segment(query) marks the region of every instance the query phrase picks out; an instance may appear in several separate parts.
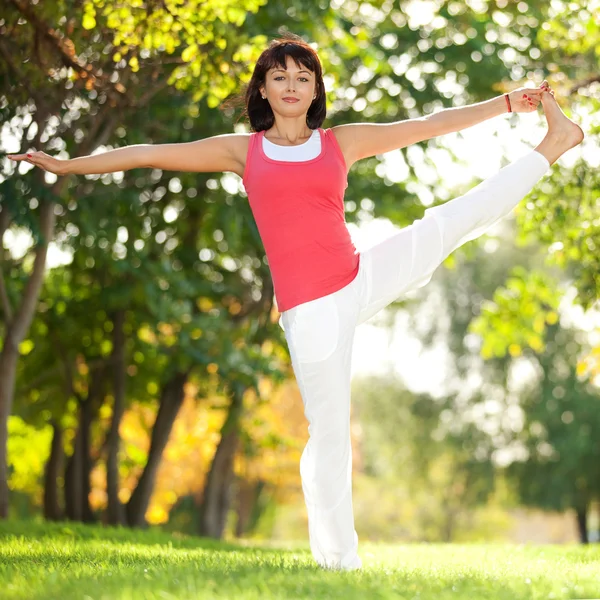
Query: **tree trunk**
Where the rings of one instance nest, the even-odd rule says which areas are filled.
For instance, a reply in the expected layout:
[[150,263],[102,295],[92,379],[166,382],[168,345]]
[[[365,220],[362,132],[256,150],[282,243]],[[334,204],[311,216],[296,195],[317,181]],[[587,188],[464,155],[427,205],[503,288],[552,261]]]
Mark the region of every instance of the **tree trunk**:
[[581,544],[588,544],[589,542],[587,530],[587,507],[575,507],[576,514],[577,526]]
[[[45,268],[48,245],[53,235],[55,223],[54,203],[48,202],[42,202],[40,209],[40,240],[36,250],[32,271],[28,279],[17,311],[14,316],[5,310],[6,328],[6,333],[0,357],[0,518],[8,518],[9,499],[7,457],[7,424],[8,418],[12,411],[19,345],[25,337],[32,322],[44,277]],[[4,232],[4,224],[1,229],[0,246]],[[2,222],[7,225],[6,216]]]
[[96,414],[101,405],[104,395],[104,368],[92,370],[89,384],[87,398],[79,403],[79,423],[74,445],[73,452],[68,461],[65,473],[65,506],[67,518],[88,523],[96,521],[89,502],[89,496],[91,489],[90,479],[93,463],[91,456],[90,428]]
[[221,430],[221,438],[216,450],[207,479],[199,511],[200,535],[221,539],[226,523],[226,519],[231,502],[233,475],[233,462],[239,439],[239,421],[242,410],[242,391],[237,391],[232,394],[232,400],[227,418]]
[[237,487],[238,496],[237,511],[237,517],[235,533],[236,537],[241,537],[252,531],[263,511],[259,501],[262,491],[265,486],[265,482],[261,480],[250,482],[241,479]]
[[124,331],[125,311],[121,309],[116,311],[113,317],[113,359],[112,363],[114,371],[113,384],[114,405],[111,426],[108,437],[108,452],[106,468],[107,474],[107,495],[108,499],[107,516],[107,523],[114,525],[125,525],[125,510],[119,498],[120,483],[119,478],[119,464],[118,457],[120,446],[119,426],[124,412],[126,371],[125,356],[125,338]]
[[[37,305],[44,278],[49,243],[54,237],[56,218],[55,203],[44,200],[40,204],[39,236],[35,251],[33,267],[27,281],[15,315],[13,316],[5,293],[0,293],[6,324],[6,334],[0,356],[0,518],[7,518],[8,514],[9,500],[7,458],[7,421],[12,409],[19,345],[28,333]],[[107,110],[106,118],[100,118],[94,114],[92,122],[94,126],[86,139],[82,141],[74,157],[90,154],[98,147],[106,143],[117,126],[121,115],[121,110]],[[44,117],[58,116],[58,107],[54,112],[38,105],[40,98],[33,97],[37,108],[38,132],[32,142],[37,146],[44,130]],[[0,210],[0,261],[2,257],[2,241],[4,232],[8,227],[8,212]],[[68,181],[68,177],[61,177],[50,189],[54,197],[60,197]],[[26,22],[32,22],[26,3],[15,4],[16,8],[25,16]],[[42,181],[45,175],[40,171],[37,175]],[[6,291],[2,281],[0,291]],[[25,89],[30,90],[25,80]],[[138,105],[132,110],[140,110]],[[4,277],[0,268],[0,278]],[[132,104],[124,102],[125,107]]]
[[177,373],[164,385],[161,395],[158,413],[153,428],[150,448],[147,463],[134,491],[126,507],[127,523],[133,527],[142,527],[146,525],[145,514],[147,510],[155,483],[156,476],[163,452],[167,444],[174,422],[184,400],[184,388],[189,372]]
[[82,505],[82,489],[81,484],[83,465],[83,440],[81,432],[81,421],[82,405],[80,405],[80,423],[74,441],[73,451],[67,462],[67,466],[65,470],[65,513],[67,518],[74,521],[81,521],[83,516]]
[[64,454],[62,438],[62,428],[53,418],[51,422],[53,430],[50,455],[45,466],[44,487],[44,515],[45,519],[53,521],[59,520],[63,518],[63,513],[61,509],[59,500],[58,479],[63,470]]
[[89,499],[91,490],[91,474],[94,464],[91,455],[91,438],[90,431],[92,423],[96,417],[104,399],[104,372],[100,369],[95,374],[91,382],[97,382],[97,388],[90,389],[90,395],[82,407],[82,413],[80,425],[82,437],[82,459],[81,484],[82,510],[82,519],[84,523],[93,523],[97,521],[92,510]]

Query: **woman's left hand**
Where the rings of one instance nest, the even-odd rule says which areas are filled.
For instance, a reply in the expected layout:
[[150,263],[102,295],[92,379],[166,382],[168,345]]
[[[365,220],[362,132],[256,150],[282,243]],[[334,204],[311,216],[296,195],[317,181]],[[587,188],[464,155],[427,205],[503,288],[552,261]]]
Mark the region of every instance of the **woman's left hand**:
[[547,91],[554,95],[554,93],[550,88],[548,83],[545,79],[538,88],[532,88],[524,87],[514,90],[508,94],[512,110],[512,112],[519,113],[527,113],[534,112],[541,101],[541,96],[542,92]]

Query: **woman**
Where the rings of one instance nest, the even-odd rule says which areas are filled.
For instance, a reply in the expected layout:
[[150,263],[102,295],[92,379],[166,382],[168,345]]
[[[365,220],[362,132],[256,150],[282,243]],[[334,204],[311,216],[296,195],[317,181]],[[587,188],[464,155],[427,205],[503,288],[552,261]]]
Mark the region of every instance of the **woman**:
[[[361,568],[352,508],[352,461],[350,439],[350,378],[352,343],[356,327],[408,291],[426,284],[442,261],[458,246],[481,235],[517,205],[561,155],[584,139],[582,130],[562,113],[545,81],[539,88],[522,88],[477,105],[445,110],[430,116],[386,124],[351,124],[321,129],[327,111],[320,59],[311,47],[295,36],[273,41],[259,58],[245,95],[246,110],[253,133],[220,135],[189,143],[136,145],[64,161],[39,152],[9,156],[16,161],[23,160],[57,174],[99,174],[141,167],[200,172],[233,172],[242,177],[264,246],[273,278],[276,299],[309,426],[309,439],[299,463],[308,516],[310,545],[315,560],[323,567],[348,570]],[[366,251],[358,252],[353,245],[344,218],[343,198],[349,169],[356,161],[464,128],[505,112],[533,112],[541,101],[548,124],[548,133],[536,148],[499,171],[462,196],[426,210],[423,218]]]

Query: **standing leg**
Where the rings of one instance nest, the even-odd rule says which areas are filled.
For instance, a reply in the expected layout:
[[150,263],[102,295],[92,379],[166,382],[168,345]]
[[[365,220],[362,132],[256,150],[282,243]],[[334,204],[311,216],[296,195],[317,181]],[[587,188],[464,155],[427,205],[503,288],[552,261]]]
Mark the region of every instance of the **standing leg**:
[[362,564],[357,552],[358,538],[354,525],[352,498],[352,456],[350,438],[350,388],[352,347],[359,308],[356,286],[352,283],[337,292],[300,305],[282,314],[282,323],[290,351],[292,363],[304,405],[305,415],[309,423],[309,439],[301,456],[300,471],[308,518],[310,547],[317,564],[327,568],[350,570],[360,568]]

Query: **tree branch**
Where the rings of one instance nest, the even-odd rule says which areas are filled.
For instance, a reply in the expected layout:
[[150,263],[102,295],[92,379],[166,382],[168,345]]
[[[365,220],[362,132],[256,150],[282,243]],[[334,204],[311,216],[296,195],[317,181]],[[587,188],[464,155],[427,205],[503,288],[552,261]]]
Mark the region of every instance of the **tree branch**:
[[30,97],[35,101],[36,106],[45,108],[47,113],[52,113],[52,109],[50,105],[46,103],[42,96],[36,93],[34,89],[30,86],[27,78],[22,75],[12,59],[10,53],[1,39],[0,42],[0,55],[4,60],[5,64],[8,65],[9,71],[14,74],[15,81],[25,89]]
[[593,83],[600,82],[600,75],[596,75],[585,80],[575,83],[569,92],[569,95],[572,95],[580,91],[580,89],[589,87]]
[[50,46],[58,52],[61,61],[64,65],[73,69],[83,79],[91,78],[95,87],[97,82],[101,84],[99,87],[106,87],[114,94],[119,96],[125,93],[126,90],[122,84],[118,82],[114,84],[110,81],[109,74],[101,73],[90,63],[85,62],[76,55],[73,42],[68,37],[63,38],[58,34],[56,30],[40,19],[31,5],[27,2],[19,0],[9,0],[34,28],[44,41],[48,42]]

